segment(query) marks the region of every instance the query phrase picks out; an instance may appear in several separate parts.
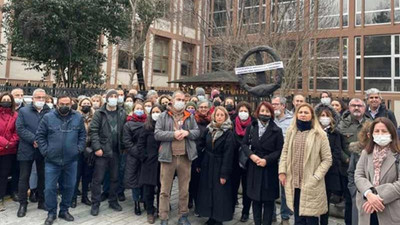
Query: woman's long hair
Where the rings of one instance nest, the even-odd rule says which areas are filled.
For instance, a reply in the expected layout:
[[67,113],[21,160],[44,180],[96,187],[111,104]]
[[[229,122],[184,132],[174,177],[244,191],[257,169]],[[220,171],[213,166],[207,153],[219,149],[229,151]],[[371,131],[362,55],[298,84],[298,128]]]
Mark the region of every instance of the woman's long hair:
[[311,120],[312,128],[318,133],[322,135],[326,135],[325,131],[322,128],[317,117],[315,112],[313,108],[310,104],[306,103],[304,103],[297,107],[295,113],[293,117],[293,120],[288,130],[292,130],[297,131],[297,117],[298,113],[301,108],[306,107],[311,111],[311,116],[312,114]]
[[153,121],[152,116],[151,117],[154,108],[158,108],[161,112],[161,113],[163,112],[162,108],[159,104],[155,104],[151,109],[149,115],[148,115],[144,124],[144,129],[149,130],[153,130],[154,128],[154,122],[156,121]]
[[391,151],[395,153],[400,153],[398,137],[397,134],[396,129],[392,122],[388,118],[384,117],[377,117],[372,123],[370,127],[369,134],[369,139],[367,145],[365,149],[368,154],[372,153],[374,149],[375,145],[375,143],[373,139],[373,132],[376,125],[376,124],[381,123],[385,125],[391,136],[392,141],[389,145]]

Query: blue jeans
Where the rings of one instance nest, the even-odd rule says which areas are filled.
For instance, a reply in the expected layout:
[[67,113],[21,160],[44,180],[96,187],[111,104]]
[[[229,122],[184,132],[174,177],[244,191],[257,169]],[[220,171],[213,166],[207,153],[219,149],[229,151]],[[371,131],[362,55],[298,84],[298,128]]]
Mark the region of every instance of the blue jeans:
[[142,197],[143,197],[142,194],[143,191],[141,187],[139,188],[133,188],[132,191],[132,195],[133,201],[139,201],[143,200]]
[[[118,187],[117,194],[120,194],[124,192],[125,191],[124,184],[124,179],[126,160],[126,153],[122,153],[119,157],[118,177]],[[110,177],[109,170],[107,170],[107,172],[105,174],[103,184],[103,192],[108,194],[110,189]]]
[[59,184],[60,190],[62,196],[62,200],[60,206],[60,213],[68,212],[68,208],[70,207],[72,200],[76,183],[77,169],[78,162],[76,161],[66,165],[61,166],[48,162],[45,163],[45,204],[49,215],[56,216],[57,214],[57,184]]

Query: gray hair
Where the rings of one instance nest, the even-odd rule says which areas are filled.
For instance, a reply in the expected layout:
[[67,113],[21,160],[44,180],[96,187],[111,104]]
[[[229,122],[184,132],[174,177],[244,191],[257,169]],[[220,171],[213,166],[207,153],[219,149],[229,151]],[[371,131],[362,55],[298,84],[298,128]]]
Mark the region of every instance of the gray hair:
[[368,99],[371,94],[378,94],[379,98],[382,99],[379,89],[375,88],[370,88],[372,89],[368,89],[365,93],[366,93],[366,99]]
[[11,95],[12,95],[16,92],[14,91],[20,91],[24,92],[23,89],[19,88],[15,88],[11,91]]
[[41,92],[46,94],[46,91],[44,89],[38,88],[34,90],[32,96],[35,96],[37,93]]
[[365,108],[366,105],[364,101],[359,98],[352,98],[349,103],[349,107],[350,106],[352,102],[357,101],[358,102],[362,102],[362,103]]
[[287,99],[285,97],[279,95],[272,97],[271,101],[272,100],[278,98],[279,98],[280,103],[284,105],[287,103]]
[[206,103],[208,104],[208,107],[211,107],[211,102],[209,100],[205,99],[201,100],[200,99],[197,103],[197,107],[199,107],[201,104]]
[[147,100],[148,99],[152,96],[154,95],[158,95],[157,91],[153,90],[149,90],[146,96]]
[[172,96],[173,100],[175,98],[177,94],[180,94],[185,95],[183,91],[178,90],[174,92]]

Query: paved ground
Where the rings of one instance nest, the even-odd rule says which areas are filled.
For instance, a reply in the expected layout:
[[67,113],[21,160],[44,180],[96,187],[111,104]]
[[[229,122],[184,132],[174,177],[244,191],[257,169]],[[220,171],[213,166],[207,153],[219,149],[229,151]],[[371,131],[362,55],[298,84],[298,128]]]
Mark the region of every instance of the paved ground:
[[[127,200],[120,203],[123,208],[123,212],[116,212],[108,208],[108,203],[104,201],[101,207],[99,216],[95,217],[90,215],[90,207],[79,203],[75,209],[70,209],[70,213],[75,217],[75,222],[67,222],[58,218],[54,224],[67,224],[74,225],[72,224],[91,225],[122,225],[126,224],[135,225],[148,224],[147,221],[146,213],[143,213],[142,216],[138,216],[134,215],[133,210],[134,207],[131,198],[131,191],[126,191]],[[34,225],[43,224],[47,216],[47,212],[37,209],[37,204],[33,203],[28,205],[28,210],[27,215],[23,218],[18,218],[16,215],[19,205],[18,203],[14,202],[10,198],[6,202],[7,211],[0,212],[0,225]],[[178,195],[177,184],[175,181],[172,193],[172,207],[171,218],[168,224],[172,225],[177,224],[178,217],[177,216],[177,207]],[[254,223],[251,219],[246,223],[242,223],[239,221],[241,214],[241,206],[237,206],[235,211],[234,220],[224,223],[226,225],[250,225]],[[193,212],[191,212],[189,219],[193,225],[203,225],[207,220],[207,218],[200,218],[193,215]],[[329,223],[331,225],[344,225],[343,219],[331,217]],[[273,225],[277,225],[281,222],[278,215],[278,221]],[[161,223],[157,219],[156,224]],[[292,217],[291,224],[294,224]],[[238,202],[242,202],[240,198]],[[249,218],[253,218],[251,214]]]

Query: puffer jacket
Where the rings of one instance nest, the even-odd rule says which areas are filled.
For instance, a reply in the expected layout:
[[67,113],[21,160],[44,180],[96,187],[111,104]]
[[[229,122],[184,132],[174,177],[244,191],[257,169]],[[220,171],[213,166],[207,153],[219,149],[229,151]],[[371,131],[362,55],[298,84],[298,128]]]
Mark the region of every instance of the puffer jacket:
[[81,114],[73,110],[66,116],[61,116],[57,110],[52,110],[51,112],[45,115],[39,125],[36,135],[36,139],[41,153],[45,158],[46,162],[54,163],[54,164],[62,166],[78,160],[79,153],[83,151],[86,146],[86,131]]
[[[303,170],[303,179],[301,185],[300,207],[299,212],[300,216],[319,216],[326,213],[328,210],[325,183],[324,178],[332,163],[332,157],[327,134],[319,132],[313,128],[309,132],[305,145],[305,154]],[[296,146],[293,145],[297,129],[295,126],[288,129],[285,139],[279,165],[279,174],[286,174],[286,181],[285,190],[287,205],[294,212],[294,192],[292,168],[294,153]]]
[[[113,155],[112,137],[111,128],[108,122],[110,118],[106,109],[106,103],[101,108],[96,111],[90,124],[89,134],[91,141],[91,146],[94,151],[103,150],[103,156],[101,157],[111,158]],[[124,148],[122,139],[123,135],[123,129],[126,119],[126,114],[124,109],[118,106],[116,110],[117,110],[118,118],[118,149],[115,150],[120,154]]]
[[16,122],[18,116],[18,112],[11,112],[11,109],[5,108],[0,107],[0,156],[14,154],[16,154],[19,139],[18,135],[16,131],[16,126],[15,122]]
[[[174,120],[172,116],[172,113],[169,109],[161,114],[159,118],[156,123],[155,130],[155,139],[161,142],[159,153],[159,161],[163,162],[172,163],[172,142],[174,139]],[[184,111],[183,122],[182,129],[186,130],[190,133],[185,139],[185,146],[187,155],[189,160],[191,161],[195,160],[198,156],[195,141],[200,137],[200,131],[193,115],[187,111]]]

